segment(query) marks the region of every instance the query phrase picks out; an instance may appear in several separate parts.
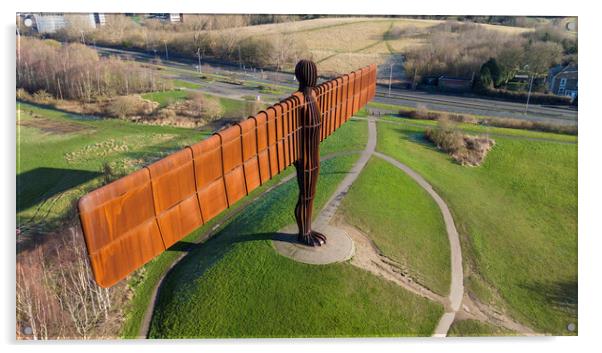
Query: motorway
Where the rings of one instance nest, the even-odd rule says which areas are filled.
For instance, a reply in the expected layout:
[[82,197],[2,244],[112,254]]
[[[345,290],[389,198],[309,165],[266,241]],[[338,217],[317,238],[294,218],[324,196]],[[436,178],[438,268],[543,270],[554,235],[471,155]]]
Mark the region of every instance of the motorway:
[[[547,122],[558,124],[576,125],[578,120],[577,115],[577,110],[573,107],[530,104],[526,114],[526,104],[476,97],[392,88],[389,95],[388,87],[378,86],[374,101],[387,104],[415,107],[419,105],[431,110],[445,111],[459,113],[511,118]],[[251,80],[258,83],[275,84],[281,86],[287,90],[294,90],[298,87],[291,73],[242,68],[237,65],[204,58],[202,62],[202,71],[223,74],[242,80]],[[163,54],[161,58],[161,65],[178,69],[178,78],[189,82],[204,83],[194,71],[198,68],[198,61],[193,59],[170,56],[168,61]],[[256,96],[258,91],[247,86],[215,81],[198,89],[223,96],[233,97]],[[154,59],[156,55],[135,51],[103,47],[95,47],[99,54],[104,56],[113,55],[129,58],[140,62],[149,63]]]

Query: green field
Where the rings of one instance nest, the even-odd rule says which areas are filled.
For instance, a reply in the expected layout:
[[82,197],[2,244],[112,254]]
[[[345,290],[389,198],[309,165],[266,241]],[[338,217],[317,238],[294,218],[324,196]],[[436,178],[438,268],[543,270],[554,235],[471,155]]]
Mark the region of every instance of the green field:
[[[127,338],[134,338],[138,336],[140,327],[146,310],[150,302],[153,289],[163,275],[180,254],[176,251],[169,251],[162,254],[147,264],[131,280],[131,284],[134,289],[134,294],[126,312],[122,335]],[[339,129],[336,134],[332,135],[321,144],[321,155],[325,156],[332,153],[354,151],[361,150],[367,141],[367,125],[366,121],[352,120]],[[182,240],[184,242],[198,242],[203,235],[230,214],[230,210],[201,227]],[[263,193],[268,188],[280,181],[282,177],[295,171],[291,166],[284,172],[254,191],[249,197]]]
[[29,104],[18,102],[17,149],[17,225],[47,232],[67,212],[72,202],[88,191],[101,185],[103,178],[102,168],[105,163],[109,165],[117,175],[124,174],[180,148],[204,138],[209,133],[188,129],[142,125],[116,119],[99,119],[66,113]]
[[[524,138],[494,137],[496,144],[483,165],[476,168],[463,167],[453,162],[450,157],[434,148],[424,137],[424,128],[401,124],[383,123],[378,124],[378,150],[406,164],[419,173],[431,184],[449,205],[461,237],[467,288],[484,302],[507,310],[512,317],[544,333],[571,334],[566,330],[567,324],[576,322],[577,317],[577,144],[568,143],[552,134],[545,134],[547,140],[538,141],[528,136],[540,137],[541,133],[521,132]],[[492,128],[490,132],[495,133],[500,130]]]
[[457,336],[461,337],[476,336],[505,336],[512,335],[513,333],[503,328],[498,327],[487,323],[476,320],[462,320],[460,321],[455,321],[450,328],[447,336],[453,337]]
[[403,268],[420,284],[443,296],[449,292],[450,278],[450,250],[444,223],[439,208],[429,195],[412,179],[399,169],[380,159],[373,157],[352,186],[342,203],[340,210],[344,215],[346,222],[355,226],[370,237],[383,254],[401,264]]
[[[158,103],[161,108],[167,107],[168,105],[178,101],[187,99],[192,91],[188,90],[173,89],[175,90],[153,92],[142,94],[143,99],[144,98]],[[222,116],[228,118],[239,118],[246,117],[245,109],[248,103],[248,101],[224,97],[216,97],[218,99],[224,110]],[[207,97],[215,97],[210,94],[203,94]]]
[[[294,221],[293,210],[297,195],[295,180],[291,180],[283,186],[271,192],[253,207],[246,210],[215,237],[189,254],[165,280],[152,320],[150,336],[155,338],[220,337],[330,337],[353,336],[399,336],[430,335],[444,309],[439,305],[410,293],[392,283],[345,263],[317,266],[302,264],[281,256],[274,251],[269,240],[275,232]],[[350,155],[322,162],[322,172],[317,191],[316,206],[321,208],[358,156]]]

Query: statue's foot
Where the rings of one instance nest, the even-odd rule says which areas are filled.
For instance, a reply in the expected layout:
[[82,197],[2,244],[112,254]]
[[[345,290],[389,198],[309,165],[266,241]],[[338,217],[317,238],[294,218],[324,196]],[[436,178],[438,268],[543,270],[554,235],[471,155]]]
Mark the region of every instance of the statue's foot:
[[309,246],[320,246],[326,243],[326,236],[321,233],[314,231],[309,232],[311,233],[305,234],[299,234],[298,236],[298,240],[302,243]]

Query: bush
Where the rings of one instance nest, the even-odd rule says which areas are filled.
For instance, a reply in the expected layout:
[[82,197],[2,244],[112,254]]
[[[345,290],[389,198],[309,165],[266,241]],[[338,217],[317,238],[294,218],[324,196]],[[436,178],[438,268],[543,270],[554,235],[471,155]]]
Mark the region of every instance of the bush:
[[33,94],[33,99],[35,103],[46,105],[46,104],[50,104],[54,102],[54,100],[53,96],[44,90],[39,90]]
[[456,130],[453,124],[446,120],[440,120],[438,128],[430,128],[425,131],[425,137],[432,142],[440,149],[447,153],[458,163],[462,165],[477,166],[483,162],[487,153],[493,146],[496,143],[490,139],[477,137],[463,134]]
[[189,97],[189,99],[170,105],[171,108],[179,115],[185,116],[198,119],[203,119],[207,121],[215,120],[223,115],[224,110],[218,98],[213,97],[209,97],[200,92],[194,92]]
[[[482,89],[478,93],[490,97],[499,98],[511,101],[520,102],[527,102],[528,92],[520,91],[521,92],[501,89]],[[566,96],[560,96],[549,94],[535,92],[531,92],[529,102],[535,104],[564,105],[571,105],[571,98]]]
[[507,128],[531,130],[538,131],[573,135],[577,135],[578,131],[577,126],[555,124],[537,121],[531,121],[519,119],[507,118],[488,118],[480,121],[480,124],[498,127]]
[[142,98],[136,95],[137,96],[119,96],[110,101],[106,108],[107,114],[114,117],[123,118],[131,117],[133,116],[148,115],[152,114],[158,104]]
[[474,117],[461,114],[443,112],[429,111],[423,104],[418,104],[416,110],[400,110],[399,115],[401,116],[419,120],[445,120],[457,122],[462,123],[470,123],[475,124],[478,120]]

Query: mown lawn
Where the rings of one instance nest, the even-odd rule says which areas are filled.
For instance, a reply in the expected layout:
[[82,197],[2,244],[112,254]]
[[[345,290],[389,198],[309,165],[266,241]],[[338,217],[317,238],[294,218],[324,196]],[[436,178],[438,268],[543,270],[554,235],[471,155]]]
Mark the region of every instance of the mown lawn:
[[[166,278],[152,319],[150,337],[157,338],[238,337],[329,337],[352,336],[397,336],[430,335],[443,310],[441,306],[410,293],[394,284],[346,263],[318,266],[297,263],[276,253],[269,240],[275,232],[294,221],[293,210],[297,195],[296,181],[292,180],[272,191],[253,206],[248,208],[216,236],[191,252]],[[322,172],[317,190],[316,209],[321,208],[356,160],[358,155],[348,155],[322,162]]]
[[[467,288],[485,302],[507,309],[511,316],[541,332],[556,334],[572,334],[565,329],[569,323],[576,323],[577,317],[577,144],[568,144],[551,133],[547,135],[551,141],[539,141],[495,136],[496,144],[483,165],[475,168],[461,166],[453,162],[449,156],[436,149],[423,138],[424,128],[384,123],[378,123],[378,150],[408,165],[428,180],[449,205],[461,236]],[[499,131],[492,127],[491,133]]]
[[506,329],[483,322],[476,320],[471,320],[467,320],[455,321],[450,328],[447,336],[456,337],[483,336],[506,336],[521,333],[514,333]]
[[439,208],[429,195],[412,179],[399,169],[380,159],[373,157],[348,192],[339,210],[344,216],[347,223],[352,224],[369,236],[384,255],[400,263],[417,282],[444,296],[449,292],[450,278],[450,249],[444,222]]
[[208,133],[190,129],[142,125],[116,119],[96,119],[18,102],[17,141],[17,225],[24,223],[37,226],[50,225],[67,212],[72,202],[88,191],[101,185],[103,178],[103,165],[107,163],[116,174],[123,174],[138,168],[146,163],[206,137]]

